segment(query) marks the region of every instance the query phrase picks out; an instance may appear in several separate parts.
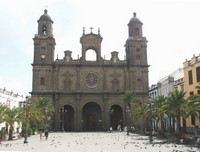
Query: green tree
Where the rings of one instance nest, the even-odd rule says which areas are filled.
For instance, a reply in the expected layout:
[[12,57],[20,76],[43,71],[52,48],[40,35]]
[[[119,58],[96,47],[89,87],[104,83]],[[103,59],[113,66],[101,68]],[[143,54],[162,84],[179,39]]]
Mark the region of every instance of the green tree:
[[44,129],[48,127],[47,124],[48,124],[47,120],[48,122],[47,118],[53,115],[55,109],[51,102],[50,102],[48,98],[40,97],[37,98],[32,101],[31,100],[31,104],[29,112],[30,125],[33,130],[34,131],[38,129]]
[[15,107],[11,108],[7,107],[4,112],[4,115],[3,120],[9,127],[8,141],[9,140],[13,140],[13,128],[14,130],[13,126],[15,122],[20,123],[21,121],[21,117],[22,109],[19,107]]
[[169,98],[168,96],[168,101],[166,102],[167,108],[169,113],[171,113],[175,116],[176,122],[176,127],[175,132],[176,134],[180,134],[181,130],[180,129],[180,118],[181,116],[185,116],[185,110],[184,108],[186,103],[185,96],[186,92],[182,91],[184,90],[179,90],[175,89],[172,93],[171,91]]
[[46,114],[47,111],[49,115],[52,115],[53,114],[55,109],[53,105],[48,98],[40,97],[39,96],[37,101],[36,99],[36,104],[37,108],[39,108],[43,114]]
[[[30,102],[28,108],[28,125],[30,129],[28,130],[32,131],[33,135],[34,133],[37,129],[37,126],[43,123],[43,122],[45,118],[44,114],[42,113],[40,108],[38,108],[37,103],[33,101],[28,101]],[[26,111],[24,111],[24,118],[26,114]]]
[[0,103],[0,122],[1,124],[4,120],[3,121],[5,109],[8,107],[3,103]]
[[200,95],[198,94],[194,94],[196,95],[193,95],[189,97],[188,98],[186,106],[187,115],[185,116],[189,117],[192,113],[196,118],[200,118],[200,114],[199,116],[200,112]]
[[144,131],[147,125],[146,122],[147,124],[147,119],[150,117],[149,108],[147,104],[143,104],[141,102],[138,106],[137,104],[135,107],[134,106],[132,110],[134,115],[137,121],[138,120],[140,119],[142,124],[141,125],[140,130],[141,134],[144,134]]
[[125,102],[129,109],[130,107],[131,109],[131,102],[136,102],[140,100],[136,97],[136,95],[131,91],[126,91],[125,93],[121,95],[122,100]]
[[167,97],[166,97],[162,95],[160,96],[158,96],[155,98],[153,100],[152,110],[154,118],[160,122],[160,132],[162,136],[164,133],[164,116],[167,110],[167,106],[166,108],[165,104],[167,100]]
[[[130,120],[131,120],[131,125],[138,126],[138,122],[134,121],[133,123],[133,118],[135,117],[134,115],[133,108],[137,106],[140,101],[133,92],[134,91],[132,91],[128,90],[130,91],[125,91],[125,93],[121,95],[121,98],[125,103],[127,107],[126,108],[130,110],[130,114],[129,114],[127,119]],[[134,103],[134,107],[131,106],[131,103]]]

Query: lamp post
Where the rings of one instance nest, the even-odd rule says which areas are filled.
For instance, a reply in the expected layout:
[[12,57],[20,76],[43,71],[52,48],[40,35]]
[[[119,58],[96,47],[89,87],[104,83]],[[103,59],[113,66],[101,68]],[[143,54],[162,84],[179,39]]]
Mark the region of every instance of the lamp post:
[[23,102],[20,103],[22,104],[24,108],[26,113],[25,114],[25,133],[24,138],[25,136],[24,140],[24,143],[28,143],[28,139],[27,141],[28,135],[28,111],[29,101],[28,103],[29,98],[30,97],[26,96],[26,100]]
[[109,116],[108,119],[109,117],[108,121],[109,125],[107,126],[109,126],[108,131],[111,132],[111,128],[110,130],[111,126],[111,115],[114,111],[114,109],[110,109],[112,108],[108,109]]
[[129,128],[130,130],[129,125],[129,118],[130,108],[128,107],[126,107],[127,119],[127,135],[129,135]]
[[63,106],[60,111],[62,116],[62,132],[64,132],[65,131],[64,126],[64,113],[67,112],[67,108],[66,110],[64,106]]
[[46,117],[45,124],[45,130],[49,129],[48,128],[48,115],[47,117],[48,111],[48,107],[45,107],[45,119]]

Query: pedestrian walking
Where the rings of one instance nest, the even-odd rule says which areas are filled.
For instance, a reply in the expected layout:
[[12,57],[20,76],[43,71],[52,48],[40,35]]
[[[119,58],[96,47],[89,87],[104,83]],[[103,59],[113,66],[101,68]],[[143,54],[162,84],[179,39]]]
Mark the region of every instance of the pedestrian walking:
[[45,134],[44,132],[45,136],[45,139],[48,140],[48,136],[49,134],[48,130],[45,130]]
[[39,132],[40,138],[41,141],[42,139],[42,138],[43,134],[42,136],[43,132],[41,131]]

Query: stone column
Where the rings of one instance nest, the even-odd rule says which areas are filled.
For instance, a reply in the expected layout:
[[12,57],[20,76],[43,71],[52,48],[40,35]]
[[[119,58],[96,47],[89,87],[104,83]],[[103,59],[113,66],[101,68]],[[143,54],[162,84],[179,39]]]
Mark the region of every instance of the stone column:
[[57,95],[54,95],[54,97],[53,102],[55,107],[55,111],[54,120],[55,118],[54,123],[55,123],[54,126],[54,130],[56,131],[60,131],[60,119],[59,104],[59,95],[55,94]]
[[77,131],[81,131],[82,125],[82,115],[81,111],[82,111],[80,103],[80,94],[77,94],[76,97],[76,103],[75,118],[75,130]]
[[104,104],[102,114],[103,112],[102,125],[102,130],[106,130],[104,131],[108,130],[109,125],[108,118],[108,108],[109,110],[108,105],[108,95],[106,94],[104,94],[103,98],[103,102]]

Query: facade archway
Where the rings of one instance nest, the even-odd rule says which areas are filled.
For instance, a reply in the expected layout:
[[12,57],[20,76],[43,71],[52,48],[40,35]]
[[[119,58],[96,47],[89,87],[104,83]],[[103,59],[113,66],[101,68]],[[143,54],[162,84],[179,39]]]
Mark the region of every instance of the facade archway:
[[97,55],[96,51],[92,49],[88,49],[86,52],[85,57],[86,55],[86,61],[97,61]]
[[123,127],[123,112],[122,108],[118,105],[112,105],[111,108],[113,112],[110,114],[110,123],[113,130],[117,130],[118,125],[122,125],[120,126]]
[[82,130],[87,131],[98,131],[102,129],[102,112],[101,108],[97,103],[93,102],[88,102],[90,103],[85,104],[82,109]]
[[74,131],[74,110],[72,106],[68,105],[64,105],[64,106],[60,108],[59,113],[60,111],[60,130],[63,131]]

